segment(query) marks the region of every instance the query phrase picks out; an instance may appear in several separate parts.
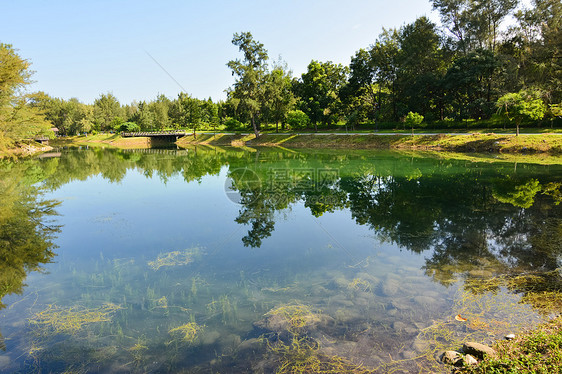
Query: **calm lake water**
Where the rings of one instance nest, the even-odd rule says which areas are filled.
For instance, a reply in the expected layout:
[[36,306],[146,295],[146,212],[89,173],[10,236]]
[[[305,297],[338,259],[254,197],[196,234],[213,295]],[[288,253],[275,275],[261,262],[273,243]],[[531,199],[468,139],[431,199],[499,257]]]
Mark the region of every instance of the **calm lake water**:
[[[303,151],[260,149],[220,149],[200,147],[187,150],[133,150],[72,149],[50,157],[16,162],[0,161],[0,372],[133,372],[272,373],[311,356],[328,363],[340,358],[345,364],[385,372],[448,372],[436,359],[442,349],[456,349],[466,339],[487,343],[545,319],[550,312],[534,292],[557,292],[562,250],[562,167],[498,162],[473,162],[410,154],[368,151]],[[522,274],[534,276],[533,287]]]

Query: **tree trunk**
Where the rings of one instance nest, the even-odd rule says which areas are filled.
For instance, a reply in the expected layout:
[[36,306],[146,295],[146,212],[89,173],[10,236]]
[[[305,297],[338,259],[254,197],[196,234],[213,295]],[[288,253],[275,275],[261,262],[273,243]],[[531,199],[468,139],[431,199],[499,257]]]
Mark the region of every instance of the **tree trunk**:
[[277,121],[276,124],[276,133],[280,132],[279,131],[279,121]]
[[256,139],[260,138],[259,137],[259,131],[256,124],[254,116],[253,115],[251,116],[252,124],[253,128]]

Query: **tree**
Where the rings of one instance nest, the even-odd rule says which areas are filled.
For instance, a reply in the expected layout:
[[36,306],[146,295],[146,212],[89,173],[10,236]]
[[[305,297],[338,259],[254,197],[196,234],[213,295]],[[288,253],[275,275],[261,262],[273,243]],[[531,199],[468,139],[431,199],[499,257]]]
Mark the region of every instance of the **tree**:
[[374,69],[374,75],[378,90],[378,99],[377,99],[379,114],[383,112],[386,106],[383,94],[388,93],[390,97],[391,114],[388,119],[398,120],[397,106],[396,85],[397,79],[399,52],[400,54],[399,43],[399,36],[396,30],[383,30],[383,32],[379,37],[377,41],[371,48],[369,52],[371,57],[372,65]]
[[500,63],[495,55],[491,51],[485,50],[478,50],[469,53],[456,59],[448,70],[443,80],[443,85],[448,95],[448,102],[453,110],[456,117],[460,119],[476,118],[489,118],[493,113],[494,105],[497,97],[497,93],[493,84],[494,82],[493,78],[500,67]]
[[441,49],[441,38],[438,33],[436,26],[425,17],[419,17],[414,23],[406,25],[400,29],[398,38],[399,52],[397,56],[396,87],[399,102],[404,105],[403,113],[397,113],[401,115],[408,110],[419,112],[426,116],[434,110],[441,115],[442,103],[442,94],[440,88],[440,83],[446,71],[446,59]]
[[276,123],[276,132],[278,132],[278,126],[281,121],[283,128],[287,114],[295,106],[296,100],[292,91],[292,84],[291,73],[285,65],[278,63],[266,77],[265,82],[265,106],[269,119]]
[[307,115],[307,114],[299,110],[295,110],[287,113],[287,118],[286,120],[289,125],[292,129],[303,129],[307,127],[310,123],[310,119]]
[[515,121],[516,127],[516,135],[519,136],[519,126],[523,120],[541,120],[546,112],[546,108],[538,92],[530,90],[522,90],[517,93],[509,93],[499,98],[497,102],[498,112],[507,118],[511,121]]
[[149,103],[149,110],[153,113],[154,125],[154,129],[162,130],[170,126],[170,121],[168,112],[171,102],[166,96],[162,95],[158,95],[157,99]]
[[300,109],[308,115],[315,127],[316,132],[318,123],[328,124],[334,120],[338,115],[340,101],[339,94],[340,89],[347,83],[348,68],[330,61],[326,62],[321,62],[313,60],[307,67],[307,72],[302,74],[301,78],[295,85],[295,90],[300,99]]
[[19,56],[11,45],[0,43],[0,147],[11,147],[16,143],[27,138],[32,138],[39,135],[45,135],[54,136],[50,124],[46,122],[38,109],[30,104],[30,97],[22,92],[25,86],[31,83],[30,78],[32,73],[29,69],[30,63]]
[[256,122],[263,105],[263,97],[265,78],[267,71],[267,64],[268,56],[267,51],[262,44],[254,40],[250,32],[234,33],[232,42],[244,56],[243,60],[238,59],[229,61],[227,65],[232,71],[232,75],[237,77],[233,90],[229,92],[229,97],[240,99],[240,104],[249,113],[252,125],[256,138],[259,138],[259,130]]
[[416,126],[422,123],[425,117],[417,113],[411,112],[409,112],[405,118],[405,123],[411,127],[412,131],[412,136],[414,131],[414,126]]
[[94,117],[94,123],[100,130],[105,131],[112,129],[112,122],[115,117],[124,117],[124,113],[119,102],[115,96],[110,93],[105,94],[101,94],[99,98],[94,101],[94,109],[93,113]]
[[379,103],[377,100],[377,91],[380,91],[380,86],[374,84],[375,76],[375,68],[370,54],[366,49],[361,49],[351,58],[350,69],[350,73],[348,83],[341,89],[340,93],[341,99],[345,106],[348,117],[347,122],[355,124],[369,120],[374,119],[374,115],[379,107]]
[[141,130],[145,131],[149,131],[154,130],[155,126],[155,116],[153,111],[151,111],[150,104],[143,101],[138,103],[138,109],[131,119],[131,122],[137,123]]

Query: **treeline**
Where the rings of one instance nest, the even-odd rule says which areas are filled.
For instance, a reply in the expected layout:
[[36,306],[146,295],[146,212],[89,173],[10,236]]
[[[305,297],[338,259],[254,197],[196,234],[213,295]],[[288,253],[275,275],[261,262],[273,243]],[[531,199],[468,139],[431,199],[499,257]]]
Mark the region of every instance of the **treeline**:
[[[172,99],[160,95],[154,100],[122,105],[111,93],[103,94],[91,105],[82,103],[75,99],[65,100],[38,93],[29,98],[28,105],[44,113],[45,118],[63,134],[74,134],[93,131],[118,131],[186,129],[246,130],[250,127],[258,134],[260,130],[289,126],[293,129],[328,127],[345,123],[353,128],[364,125],[392,128],[405,121],[409,126],[422,126],[447,127],[475,125],[484,127],[510,124],[517,125],[529,121],[551,126],[562,118],[562,4],[557,0],[534,0],[531,8],[520,10],[518,0],[431,0],[434,8],[440,13],[442,27],[423,16],[399,28],[384,30],[373,44],[356,52],[349,66],[312,60],[301,77],[293,77],[289,68],[282,62],[270,62],[267,50],[248,33],[236,33],[232,41],[244,57],[227,63],[237,81],[227,91],[227,99],[223,101],[201,100],[182,93]],[[508,18],[513,25],[505,27]]]

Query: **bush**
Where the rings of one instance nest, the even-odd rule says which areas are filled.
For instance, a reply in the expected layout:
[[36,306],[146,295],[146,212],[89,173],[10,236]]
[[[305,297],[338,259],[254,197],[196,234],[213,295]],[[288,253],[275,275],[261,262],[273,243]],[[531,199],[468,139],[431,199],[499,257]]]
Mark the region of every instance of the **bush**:
[[310,119],[307,114],[299,110],[294,110],[296,111],[292,111],[288,112],[287,117],[287,123],[291,128],[296,129],[303,129],[307,127],[310,123]]
[[132,122],[127,122],[119,124],[115,128],[114,126],[115,131],[122,132],[135,132],[140,131],[140,128],[136,123]]
[[420,125],[423,121],[424,120],[424,116],[414,112],[409,112],[405,118],[405,122],[408,126],[412,127]]
[[227,118],[225,122],[224,123],[225,128],[228,130],[233,130],[240,129],[244,126],[241,122],[236,119],[232,118]]

